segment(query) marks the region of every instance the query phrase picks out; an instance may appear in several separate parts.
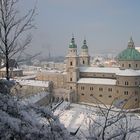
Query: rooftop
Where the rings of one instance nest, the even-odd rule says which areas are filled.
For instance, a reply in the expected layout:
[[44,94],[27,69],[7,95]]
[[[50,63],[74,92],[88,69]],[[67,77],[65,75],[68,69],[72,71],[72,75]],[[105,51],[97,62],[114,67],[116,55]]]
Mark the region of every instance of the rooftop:
[[119,54],[118,56],[118,60],[121,61],[129,61],[127,60],[132,61],[140,61],[140,55],[139,51],[134,48],[128,48],[126,49]]
[[92,72],[97,73],[116,73],[120,71],[120,69],[119,68],[107,67],[80,67],[80,72],[88,72],[89,73],[91,72],[94,73]]
[[44,87],[48,87],[49,85],[49,81],[43,81],[29,80],[17,80],[15,81],[20,83],[19,84],[23,85],[27,86],[25,85],[32,86]]
[[140,70],[136,70],[128,69],[122,70],[118,68],[110,67],[80,67],[80,72],[91,73],[104,73],[105,74],[106,73],[119,75],[126,76],[140,76]]
[[81,83],[88,84],[97,84],[110,85],[116,85],[116,80],[112,79],[96,78],[80,78],[78,82],[79,83],[83,84]]

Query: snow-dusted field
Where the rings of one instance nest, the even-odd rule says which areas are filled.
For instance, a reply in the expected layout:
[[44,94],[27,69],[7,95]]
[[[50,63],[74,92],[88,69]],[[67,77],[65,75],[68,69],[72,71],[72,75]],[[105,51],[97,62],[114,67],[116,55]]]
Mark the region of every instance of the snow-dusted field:
[[[83,139],[83,140],[87,138],[93,138],[91,132],[89,130],[89,125],[93,126],[93,132],[98,133],[99,129],[98,127],[94,129],[94,125],[98,125],[94,122],[98,122],[103,125],[105,117],[101,115],[99,115],[97,107],[87,106],[89,105],[73,104],[69,104],[65,102],[64,102],[55,110],[54,114],[59,117],[60,122],[65,126],[72,135],[75,135]],[[140,119],[139,114],[132,114],[128,113],[127,116],[128,126],[132,127],[140,127]],[[122,131],[119,123],[121,123],[119,122],[115,124],[114,124],[106,129],[106,133],[107,138],[111,133],[119,133],[124,130],[122,128]],[[131,139],[134,140],[140,140],[139,133],[135,133],[127,136]],[[112,111],[110,112],[110,116],[115,116],[115,113],[119,110],[116,110],[116,112]],[[119,128],[118,132],[115,130],[117,125],[117,128],[119,125],[120,129]],[[124,127],[125,125],[125,120],[126,119],[122,120],[122,125],[124,122]],[[112,120],[113,122],[113,119]]]

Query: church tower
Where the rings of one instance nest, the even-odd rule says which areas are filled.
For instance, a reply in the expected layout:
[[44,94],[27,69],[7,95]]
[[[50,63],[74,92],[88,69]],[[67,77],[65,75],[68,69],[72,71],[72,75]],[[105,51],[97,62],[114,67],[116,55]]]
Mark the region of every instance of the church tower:
[[90,64],[90,57],[88,53],[88,47],[85,39],[83,42],[83,44],[81,48],[81,53],[79,57],[80,61],[80,66],[89,66]]
[[67,61],[66,63],[67,79],[67,85],[68,89],[75,91],[76,94],[77,91],[77,82],[79,78],[79,64],[78,59],[79,61],[77,53],[77,44],[76,46],[74,37],[72,37],[70,45],[69,44],[68,55],[66,57]]

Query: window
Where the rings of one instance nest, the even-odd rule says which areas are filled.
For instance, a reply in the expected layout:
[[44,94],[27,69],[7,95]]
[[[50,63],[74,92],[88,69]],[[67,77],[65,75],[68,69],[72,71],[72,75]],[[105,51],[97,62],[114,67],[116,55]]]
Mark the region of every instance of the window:
[[131,64],[129,64],[129,68],[131,68]]
[[110,95],[107,97],[111,98],[113,96]]
[[83,59],[83,64],[85,64],[85,61]]
[[138,64],[136,64],[136,69],[138,66]]
[[69,88],[72,89],[72,87]]
[[117,90],[117,93],[119,93],[119,90]]
[[124,95],[128,95],[128,91],[124,91]]
[[122,67],[124,67],[124,64],[122,64]]
[[84,90],[84,86],[81,86],[81,90]]
[[100,94],[99,97],[102,97],[102,94]]
[[93,96],[93,94],[90,94],[90,96]]
[[125,85],[128,85],[128,81],[125,81]]
[[93,90],[93,87],[90,87],[90,90]]
[[84,96],[84,93],[80,94],[83,96]]
[[70,78],[70,81],[72,81],[72,78]]
[[103,88],[99,88],[99,91],[103,91]]
[[136,80],[135,85],[137,85],[137,81]]
[[108,88],[108,91],[111,92],[112,92],[112,88]]
[[136,101],[138,101],[137,97],[135,100]]
[[72,60],[70,63],[70,66],[72,66]]

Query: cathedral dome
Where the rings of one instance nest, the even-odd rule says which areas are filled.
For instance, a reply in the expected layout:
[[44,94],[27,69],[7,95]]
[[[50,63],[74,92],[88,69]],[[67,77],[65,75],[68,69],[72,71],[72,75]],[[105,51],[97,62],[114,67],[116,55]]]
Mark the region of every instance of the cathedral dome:
[[118,60],[123,61],[136,61],[134,60],[139,61],[140,61],[140,54],[135,48],[134,43],[131,37],[129,43],[128,41],[128,45],[127,49],[123,50],[118,56]]
[[126,61],[125,60],[127,61],[128,60],[132,61],[135,60],[140,60],[140,53],[134,48],[128,48],[126,49],[119,54],[118,56],[118,60]]

